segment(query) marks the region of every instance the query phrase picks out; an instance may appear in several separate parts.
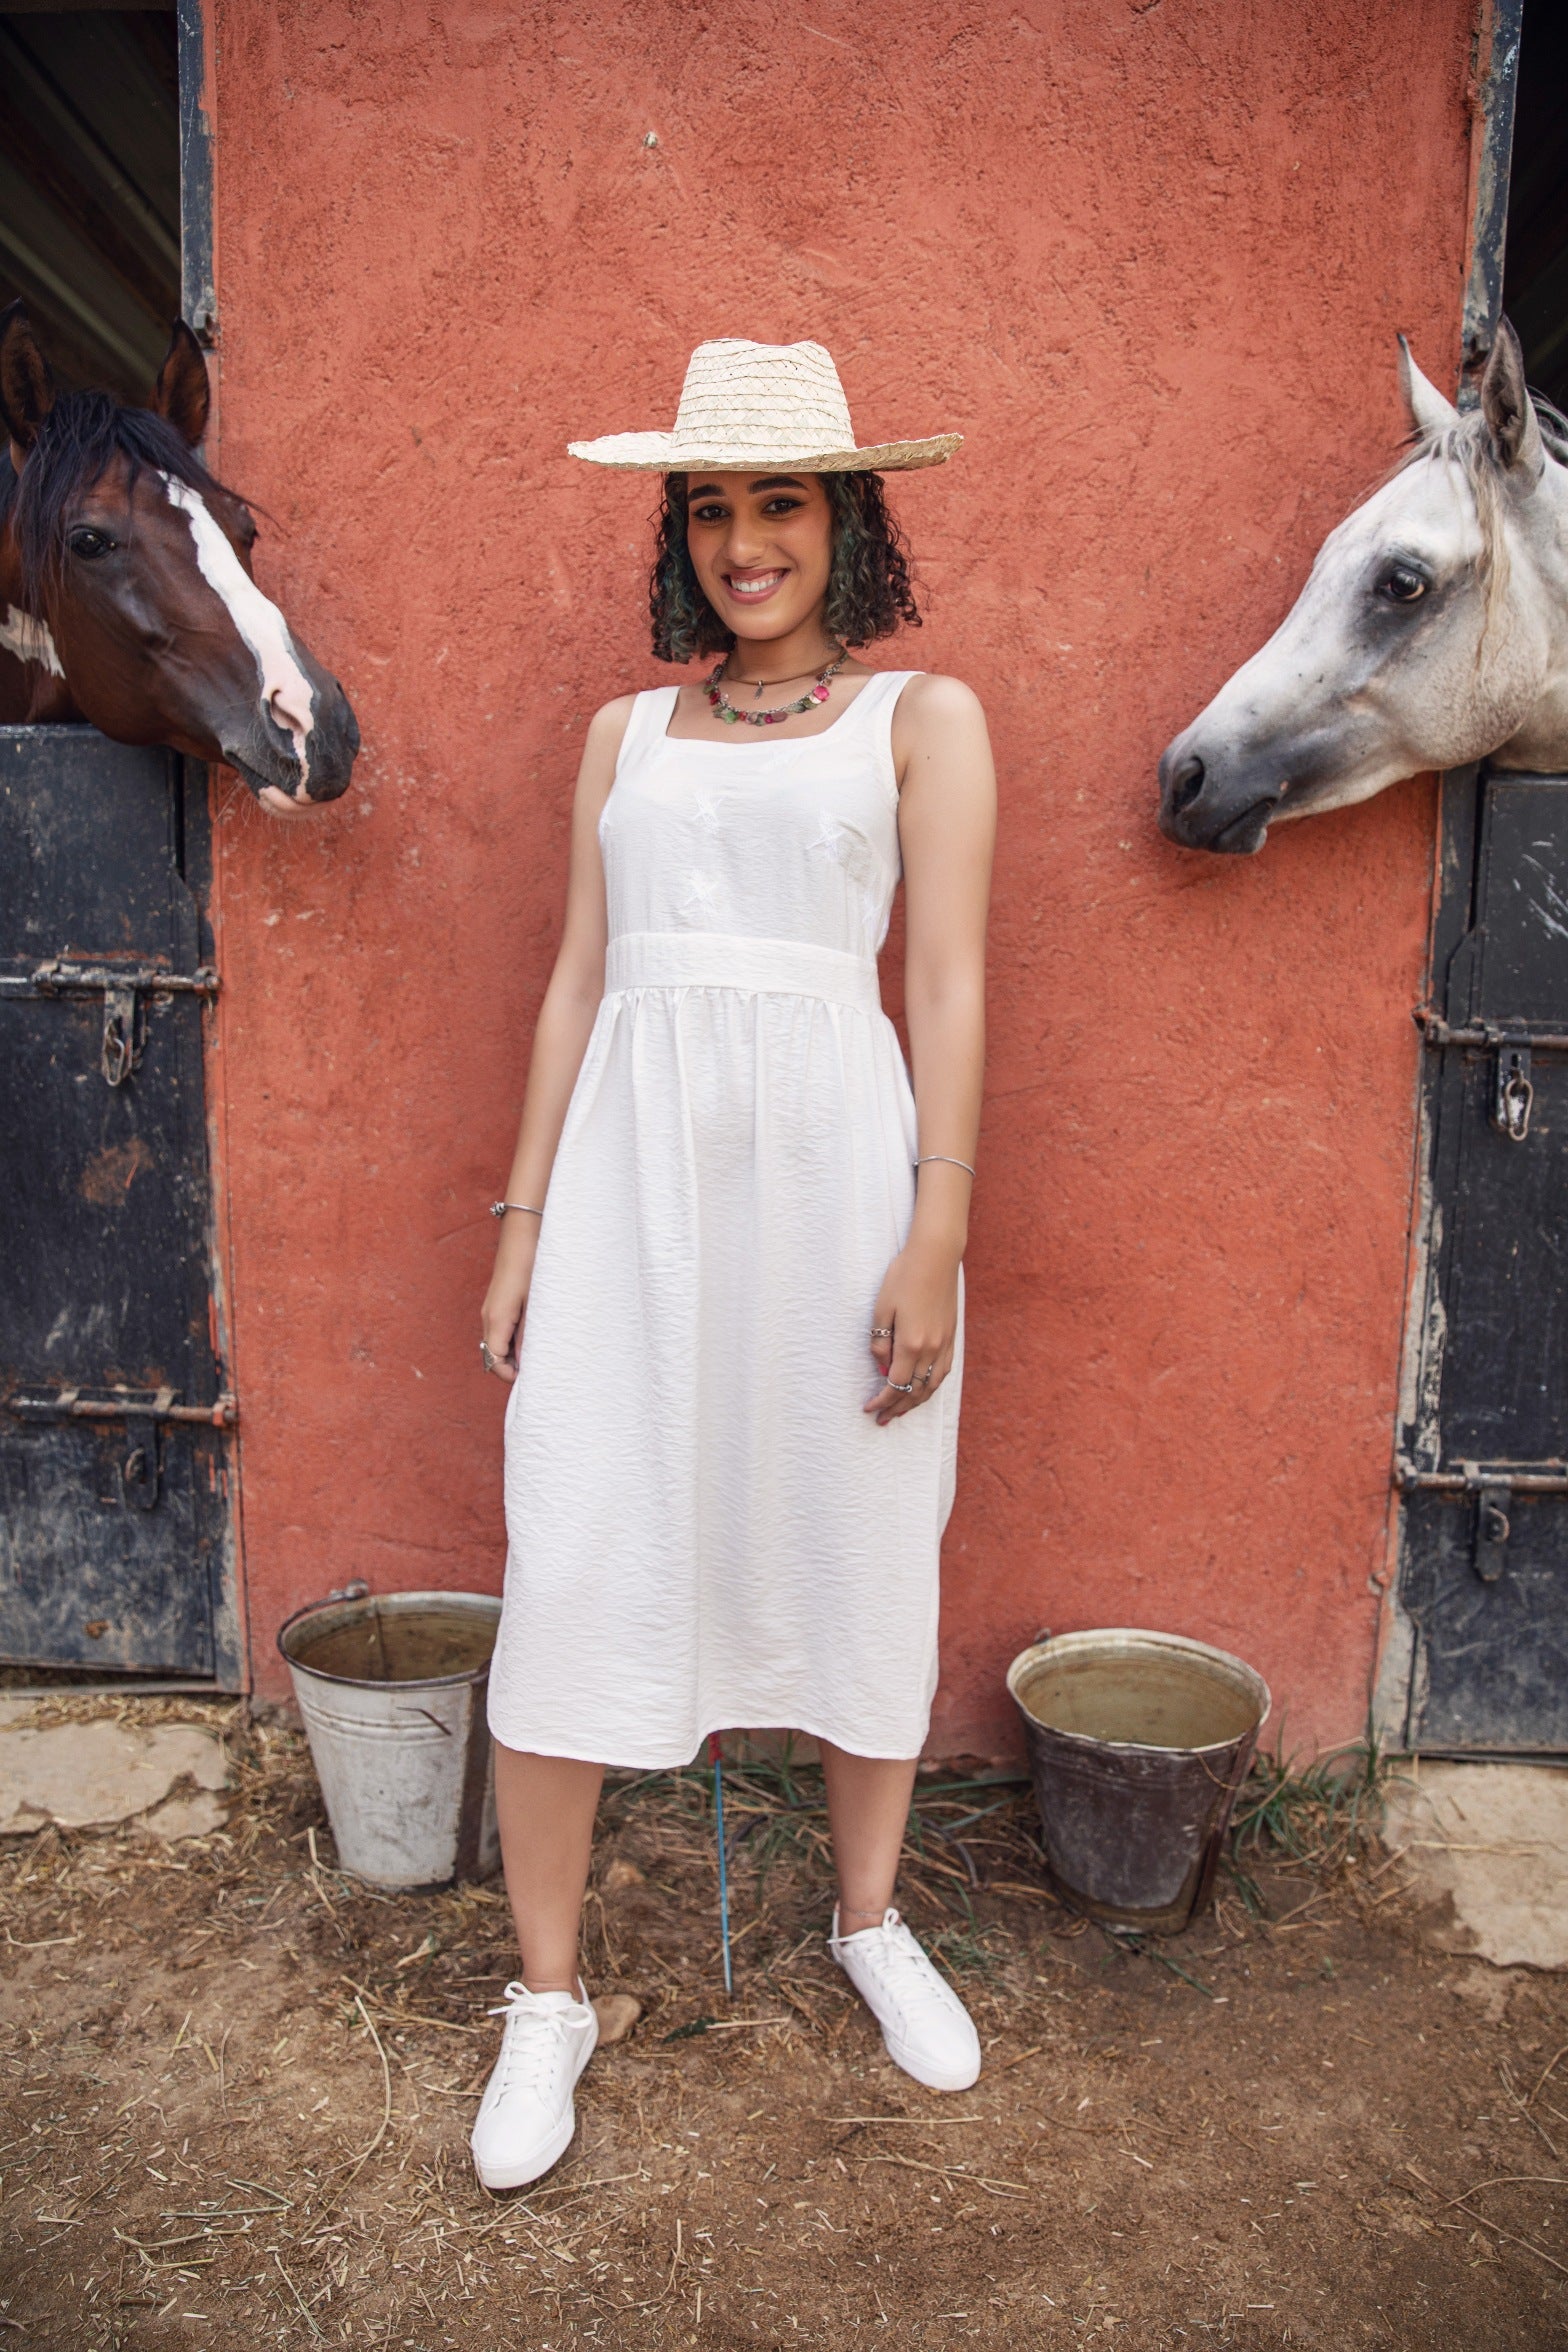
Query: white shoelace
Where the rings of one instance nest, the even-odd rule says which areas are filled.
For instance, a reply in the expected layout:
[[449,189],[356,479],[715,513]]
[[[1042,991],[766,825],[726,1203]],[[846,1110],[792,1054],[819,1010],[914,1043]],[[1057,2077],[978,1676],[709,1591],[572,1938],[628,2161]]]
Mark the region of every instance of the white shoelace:
[[948,2008],[947,1990],[930,1960],[907,1925],[896,1915],[868,1934],[875,1941],[855,1939],[859,1952],[888,1993],[908,2015],[923,2004]]
[[505,2004],[487,2013],[506,2018],[494,2082],[502,2093],[518,2088],[547,2092],[568,2051],[568,2030],[573,2020],[573,2011],[549,2004],[518,1979],[505,1986]]

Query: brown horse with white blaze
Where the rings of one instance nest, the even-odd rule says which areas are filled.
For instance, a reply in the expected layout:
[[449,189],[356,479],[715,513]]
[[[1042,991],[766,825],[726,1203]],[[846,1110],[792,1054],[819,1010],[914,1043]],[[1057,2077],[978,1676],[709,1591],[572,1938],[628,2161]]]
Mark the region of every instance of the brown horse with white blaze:
[[0,314],[0,415],[10,439],[10,466],[0,460],[0,722],[30,724],[85,719],[116,741],[160,745],[235,769],[262,806],[289,817],[344,793],[359,745],[358,726],[341,686],[310,653],[251,576],[256,524],[244,502],[210,475],[195,453],[206,428],[210,398],[205,358],[188,326],[177,324],[148,407],[126,407],[104,392],[58,392],[20,302]]

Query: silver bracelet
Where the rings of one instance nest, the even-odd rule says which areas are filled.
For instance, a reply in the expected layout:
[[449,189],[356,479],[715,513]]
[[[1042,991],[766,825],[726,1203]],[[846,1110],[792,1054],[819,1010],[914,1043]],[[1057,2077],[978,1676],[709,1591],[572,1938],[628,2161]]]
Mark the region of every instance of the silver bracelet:
[[950,1155],[938,1154],[929,1154],[917,1159],[913,1164],[915,1169],[934,1161],[957,1166],[969,1174],[973,1180],[976,1176],[976,1171],[970,1164]]
[[509,1210],[528,1214],[543,1218],[543,1208],[525,1204],[513,1203],[503,1200],[492,1203],[490,1213],[498,1219],[503,1219]]

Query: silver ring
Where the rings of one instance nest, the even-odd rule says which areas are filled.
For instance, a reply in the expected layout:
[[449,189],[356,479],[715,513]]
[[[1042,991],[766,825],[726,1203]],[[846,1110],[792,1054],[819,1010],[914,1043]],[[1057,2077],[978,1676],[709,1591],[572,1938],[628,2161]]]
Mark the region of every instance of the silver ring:
[[924,1372],[917,1375],[918,1382],[922,1385],[928,1384],[934,1375],[935,1365],[934,1360]]
[[872,1327],[870,1336],[874,1339],[893,1336],[893,1327]]
[[885,1385],[901,1394],[912,1394],[916,1385],[915,1381],[905,1384],[894,1382],[889,1379]]
[[479,1344],[483,1366],[487,1373],[496,1373],[498,1366],[498,1360],[493,1355],[486,1342],[482,1340]]

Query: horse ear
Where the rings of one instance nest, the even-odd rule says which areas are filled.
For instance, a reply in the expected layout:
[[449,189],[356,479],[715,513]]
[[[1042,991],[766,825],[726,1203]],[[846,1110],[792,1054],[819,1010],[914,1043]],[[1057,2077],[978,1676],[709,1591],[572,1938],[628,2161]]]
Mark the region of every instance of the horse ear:
[[20,462],[32,446],[39,428],[54,405],[55,388],[51,373],[34,336],[23,302],[15,299],[0,315],[0,414]]
[[1544,467],[1544,450],[1534,407],[1526,385],[1522,347],[1509,320],[1500,318],[1481,381],[1480,406],[1495,453],[1505,469],[1517,470],[1531,483],[1538,479]]
[[206,431],[210,407],[210,390],[206,362],[195,334],[183,320],[174,322],[169,349],[163,363],[149,405],[158,414],[168,420],[191,448],[199,445]]
[[1424,437],[1431,437],[1459,422],[1459,412],[1424,375],[1414,361],[1406,338],[1402,334],[1398,337],[1400,356],[1399,367],[1402,390],[1416,426]]

